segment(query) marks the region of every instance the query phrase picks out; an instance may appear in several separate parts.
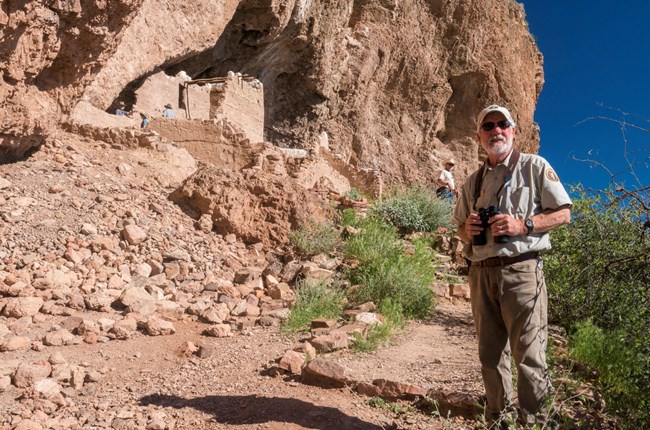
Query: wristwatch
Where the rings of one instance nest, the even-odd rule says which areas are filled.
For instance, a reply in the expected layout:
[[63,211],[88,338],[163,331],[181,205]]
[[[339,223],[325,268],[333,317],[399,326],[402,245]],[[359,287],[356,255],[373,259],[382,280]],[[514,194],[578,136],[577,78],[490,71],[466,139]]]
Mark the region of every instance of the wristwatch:
[[524,222],[524,225],[526,229],[526,234],[528,235],[532,234],[534,227],[534,223],[530,218],[526,218]]

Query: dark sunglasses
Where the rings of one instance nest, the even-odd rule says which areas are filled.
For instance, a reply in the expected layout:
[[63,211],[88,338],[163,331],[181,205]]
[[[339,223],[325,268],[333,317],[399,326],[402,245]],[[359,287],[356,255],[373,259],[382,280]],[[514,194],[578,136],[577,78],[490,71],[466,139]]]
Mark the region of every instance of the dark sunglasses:
[[484,122],[481,126],[482,130],[487,132],[492,131],[497,125],[500,129],[504,130],[512,126],[511,122],[507,120],[501,120],[503,121],[493,122]]

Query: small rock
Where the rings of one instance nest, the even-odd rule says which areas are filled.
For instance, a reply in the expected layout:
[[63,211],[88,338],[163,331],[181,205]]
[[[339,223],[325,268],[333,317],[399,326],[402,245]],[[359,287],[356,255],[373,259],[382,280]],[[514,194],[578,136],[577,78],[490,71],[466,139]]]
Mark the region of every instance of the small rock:
[[61,329],[53,332],[47,333],[43,339],[43,343],[47,346],[60,346],[72,344],[75,338],[75,336],[66,329],[61,328]]
[[469,300],[470,298],[470,289],[468,284],[451,284],[450,287],[450,293],[452,297],[458,297],[463,298]]
[[306,363],[305,356],[304,354],[293,350],[287,350],[284,354],[280,361],[278,365],[279,368],[288,371],[293,374],[300,374],[302,370]]
[[215,348],[211,345],[202,345],[197,352],[197,356],[201,358],[206,358],[215,354]]
[[88,223],[84,223],[81,228],[81,233],[85,235],[88,235],[97,234],[97,228],[95,225]]
[[53,368],[48,361],[40,361],[36,363],[24,363],[20,364],[13,374],[12,377],[14,385],[20,388],[24,388],[32,386],[35,382],[49,377]]
[[0,351],[5,352],[25,350],[29,348],[31,343],[30,338],[25,336],[14,336],[10,335],[0,340]]
[[37,314],[43,305],[44,303],[43,299],[39,297],[21,297],[17,298],[9,298],[3,312],[6,317],[20,318],[26,316],[33,316]]
[[11,377],[9,376],[0,376],[0,392],[3,392],[7,390],[11,385]]
[[110,333],[114,334],[117,339],[128,339],[132,337],[136,333],[137,329],[137,320],[130,318],[125,318],[121,320],[116,322],[112,326],[109,331]]
[[51,399],[57,395],[61,392],[61,387],[54,379],[49,378],[43,379],[35,382],[34,387],[35,391],[41,394],[45,399]]
[[27,419],[25,419],[17,423],[15,427],[13,427],[13,430],[43,430],[43,426],[37,422]]
[[230,325],[224,324],[214,324],[204,331],[206,335],[220,338],[233,336]]
[[175,334],[176,330],[173,324],[169,321],[164,320],[160,318],[155,317],[151,317],[145,322],[144,327],[145,331],[152,336],[167,335]]
[[128,225],[124,227],[122,232],[124,239],[131,245],[136,245],[143,242],[147,237],[147,233],[141,228],[136,225]]
[[351,370],[340,364],[319,358],[315,358],[308,363],[304,368],[302,374],[302,378],[305,383],[329,387],[329,386],[338,387],[342,387],[348,384],[354,383],[356,379],[352,374]]

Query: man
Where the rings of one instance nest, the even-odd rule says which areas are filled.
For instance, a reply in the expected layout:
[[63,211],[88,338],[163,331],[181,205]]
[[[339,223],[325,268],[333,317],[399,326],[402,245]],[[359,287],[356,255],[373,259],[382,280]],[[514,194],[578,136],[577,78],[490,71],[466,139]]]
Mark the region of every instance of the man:
[[172,105],[168,103],[168,104],[165,105],[165,108],[162,113],[162,116],[166,118],[174,119],[176,116],[175,112],[172,107]]
[[450,159],[445,161],[444,168],[436,182],[439,187],[436,191],[436,195],[440,198],[446,199],[451,205],[453,195],[458,193],[455,187],[455,183],[451,171],[456,163],[454,159]]
[[116,109],[115,114],[117,116],[128,116],[130,112],[125,109],[125,103],[121,101],[118,104],[118,108]]
[[141,128],[147,128],[150,122],[147,114],[143,112],[140,113],[141,119]]
[[[527,424],[544,421],[546,417],[545,401],[550,388],[545,355],[547,343],[547,294],[540,254],[551,248],[548,231],[570,221],[571,200],[549,163],[539,156],[520,153],[513,146],[515,135],[515,122],[507,108],[492,104],[480,112],[477,119],[477,138],[487,155],[486,163],[470,176],[464,185],[453,218],[458,227],[458,235],[465,244],[464,253],[470,263],[469,276],[472,311],[477,332],[479,356],[487,399],[486,412],[491,419],[514,418],[518,415],[512,402],[511,353],[517,366],[517,391],[521,417]],[[487,216],[485,227],[478,213],[480,209],[491,207],[492,211]],[[485,234],[485,244],[480,244],[481,235]]]

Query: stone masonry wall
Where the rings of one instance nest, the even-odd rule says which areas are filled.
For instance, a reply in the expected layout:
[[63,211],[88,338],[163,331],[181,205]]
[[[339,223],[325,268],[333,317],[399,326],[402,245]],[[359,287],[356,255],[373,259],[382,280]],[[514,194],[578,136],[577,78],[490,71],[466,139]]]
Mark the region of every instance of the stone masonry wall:
[[262,84],[256,80],[247,80],[237,74],[230,72],[225,82],[211,87],[211,105],[210,118],[214,119],[225,120],[241,128],[249,139],[253,142],[260,142],[264,140],[264,96]]
[[173,120],[162,118],[154,118],[150,124],[150,128],[166,139],[184,148],[196,159],[213,165],[218,168],[236,170],[254,166],[257,162],[258,156],[264,149],[260,143],[252,143],[244,137],[243,133],[225,122],[217,122],[213,120]]

